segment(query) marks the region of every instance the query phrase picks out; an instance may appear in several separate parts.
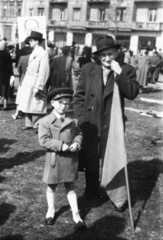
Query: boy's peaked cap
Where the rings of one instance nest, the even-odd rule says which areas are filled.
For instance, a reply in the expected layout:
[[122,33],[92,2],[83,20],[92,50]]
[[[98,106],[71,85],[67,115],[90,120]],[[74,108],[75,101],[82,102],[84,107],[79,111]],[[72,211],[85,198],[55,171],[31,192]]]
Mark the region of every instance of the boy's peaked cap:
[[70,88],[57,88],[59,89],[55,89],[51,90],[47,96],[47,100],[50,101],[53,99],[54,100],[58,100],[59,98],[66,97],[72,98],[73,96],[74,90]]

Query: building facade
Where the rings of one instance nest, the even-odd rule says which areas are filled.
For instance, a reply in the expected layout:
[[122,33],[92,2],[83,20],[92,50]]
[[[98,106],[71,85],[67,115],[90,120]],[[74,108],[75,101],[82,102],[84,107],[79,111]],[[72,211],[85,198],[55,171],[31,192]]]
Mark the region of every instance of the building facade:
[[[130,49],[135,52],[142,47],[154,48],[155,47],[163,49],[163,0],[115,0],[40,0],[36,1],[30,0],[0,0],[1,8],[0,17],[0,35],[8,38],[9,34],[12,41],[19,34],[17,33],[16,20],[17,16],[40,16],[44,15],[46,17],[47,33],[47,39],[54,41],[59,48],[67,44],[71,45],[74,40],[81,48],[85,45],[95,47],[96,40],[99,36],[108,34],[113,35],[116,37],[118,43],[121,43],[125,48]],[[16,11],[13,13],[14,10],[11,10],[14,3],[16,7]],[[13,16],[8,16],[11,12]]]

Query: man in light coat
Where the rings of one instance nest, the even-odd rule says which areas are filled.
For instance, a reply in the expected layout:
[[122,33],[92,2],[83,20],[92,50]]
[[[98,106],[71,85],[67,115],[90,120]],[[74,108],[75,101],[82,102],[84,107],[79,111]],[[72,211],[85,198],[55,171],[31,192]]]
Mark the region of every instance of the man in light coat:
[[42,35],[41,33],[34,31],[32,31],[29,37],[28,37],[30,45],[33,49],[33,50],[29,58],[27,70],[22,84],[21,99],[19,107],[19,110],[25,113],[26,114],[25,119],[25,126],[21,128],[23,129],[21,130],[27,130],[34,129],[35,132],[37,132],[39,121],[40,118],[44,116],[47,112],[47,104],[45,96],[46,92],[46,83],[49,76],[49,60],[47,52],[40,45],[43,40]]
[[[124,112],[124,98],[132,100],[139,94],[139,85],[136,79],[136,70],[130,65],[125,63],[121,66],[115,59],[117,55],[117,51],[120,46],[116,44],[111,36],[103,36],[97,40],[96,46],[98,50],[92,54],[97,55],[98,61],[89,63],[83,66],[74,98],[74,110],[75,116],[79,118],[80,126],[83,133],[83,148],[79,154],[79,160],[80,164],[85,170],[86,185],[85,192],[85,196],[88,198],[93,198],[98,196],[99,192],[100,178],[99,173],[100,163],[100,159],[104,159],[106,145],[109,131],[113,94],[113,88],[115,81],[118,86],[120,94],[122,113],[122,119],[124,123],[126,119]],[[123,206],[126,201],[127,196],[126,193],[121,201],[117,200],[118,204],[115,205],[120,212],[123,208]]]

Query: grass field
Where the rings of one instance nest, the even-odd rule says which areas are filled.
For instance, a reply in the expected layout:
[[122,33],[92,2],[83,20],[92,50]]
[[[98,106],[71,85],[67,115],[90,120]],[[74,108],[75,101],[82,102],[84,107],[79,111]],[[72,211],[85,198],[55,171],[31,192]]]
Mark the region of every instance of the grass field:
[[[71,213],[62,184],[57,188],[56,211],[56,220],[54,226],[49,227],[44,225],[44,220],[47,208],[45,193],[46,186],[42,183],[42,176],[43,172],[45,151],[39,146],[37,135],[31,131],[22,132],[21,129],[24,123],[24,118],[15,121],[10,117],[14,112],[13,105],[9,105],[10,111],[0,112],[0,182],[0,240],[7,240],[73,240],[128,240],[132,239],[139,240],[159,240],[163,239],[163,210],[162,206],[163,196],[163,173],[162,136],[163,130],[162,119],[147,116],[143,116],[136,112],[126,110],[128,121],[126,127],[126,141],[128,157],[128,168],[131,196],[133,217],[136,230],[133,232],[131,228],[129,214],[128,210],[123,213],[116,212],[110,200],[106,198],[99,200],[86,200],[83,196],[85,185],[84,174],[79,172],[79,178],[76,183],[76,189],[78,197],[78,201],[81,214],[87,223],[88,229],[81,231],[74,231]],[[138,109],[163,111],[162,105],[153,103],[141,102],[140,97],[150,98],[161,100],[163,99],[163,91],[151,88],[139,96],[133,101],[126,101],[126,107]]]

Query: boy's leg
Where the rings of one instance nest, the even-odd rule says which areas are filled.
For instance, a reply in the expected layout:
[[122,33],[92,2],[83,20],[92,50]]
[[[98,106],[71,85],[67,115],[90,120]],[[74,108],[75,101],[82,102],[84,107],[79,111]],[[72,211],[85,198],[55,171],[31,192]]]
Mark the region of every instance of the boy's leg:
[[77,201],[77,196],[74,190],[74,183],[72,182],[66,182],[68,183],[64,183],[66,192],[67,194],[67,198],[71,208],[72,212],[73,219],[75,223],[82,222],[83,222],[79,214],[79,211]]
[[55,212],[55,205],[54,207],[55,201],[55,190],[57,186],[57,184],[55,185],[49,185],[47,186],[46,195],[47,199],[48,209],[46,216],[46,220],[48,218],[54,218]]

